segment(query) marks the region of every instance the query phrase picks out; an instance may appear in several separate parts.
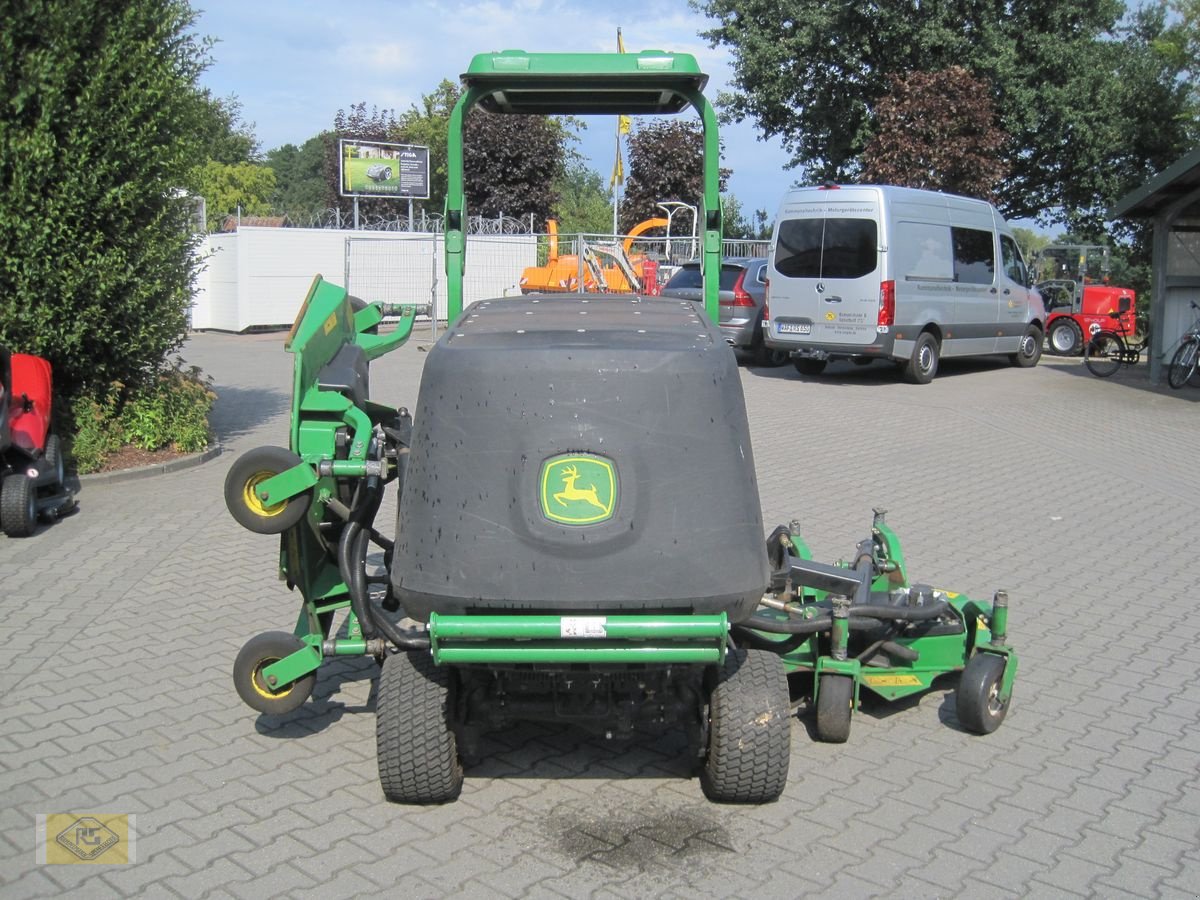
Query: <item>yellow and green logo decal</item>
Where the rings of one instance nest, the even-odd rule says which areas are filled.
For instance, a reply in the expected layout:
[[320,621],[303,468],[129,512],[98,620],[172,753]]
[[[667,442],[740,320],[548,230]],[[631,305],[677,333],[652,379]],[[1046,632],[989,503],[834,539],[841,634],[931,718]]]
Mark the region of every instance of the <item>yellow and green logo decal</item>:
[[613,462],[605,457],[589,454],[562,454],[543,461],[539,480],[540,490],[540,507],[543,515],[552,522],[569,525],[589,525],[611,520],[615,510],[618,493],[618,480]]

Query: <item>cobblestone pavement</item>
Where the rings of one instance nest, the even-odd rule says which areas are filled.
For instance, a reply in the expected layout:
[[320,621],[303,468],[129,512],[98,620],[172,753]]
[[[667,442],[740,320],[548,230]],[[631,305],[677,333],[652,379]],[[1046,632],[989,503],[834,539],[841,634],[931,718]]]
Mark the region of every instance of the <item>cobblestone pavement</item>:
[[[130,483],[83,485],[78,514],[25,540],[0,540],[0,609],[6,658],[0,678],[0,891],[5,900],[29,896],[337,897],[400,889],[406,897],[794,897],[1196,896],[1200,870],[1200,629],[1194,613],[1200,390],[1151,390],[1141,370],[1098,381],[1071,359],[1020,371],[1000,361],[949,362],[930,386],[903,385],[884,367],[835,366],[815,380],[786,369],[742,369],[767,524],[798,518],[818,560],[848,555],[870,526],[871,506],[885,506],[905,545],[913,578],[985,598],[997,587],[1012,593],[1011,640],[1022,654],[1013,710],[998,732],[981,738],[957,730],[951,676],[915,702],[868,702],[845,745],[818,744],[806,708],[794,720],[790,782],[782,800],[759,808],[709,805],[683,762],[683,738],[615,744],[565,728],[527,726],[491,736],[457,803],[424,809],[388,805],[374,770],[374,663],[341,660],[322,667],[314,699],[287,719],[260,718],[237,700],[228,674],[239,645],[259,631],[291,628],[299,602],[275,578],[276,539],[251,535],[234,524],[222,503],[222,477],[238,454],[263,443],[285,443],[291,357],[281,351],[281,334],[191,336],[184,353],[214,376],[221,397],[213,418],[226,452],[198,468]],[[35,866],[34,821],[38,812],[136,813],[138,861],[128,866]],[[423,356],[419,339],[373,366],[374,397],[412,407]]]

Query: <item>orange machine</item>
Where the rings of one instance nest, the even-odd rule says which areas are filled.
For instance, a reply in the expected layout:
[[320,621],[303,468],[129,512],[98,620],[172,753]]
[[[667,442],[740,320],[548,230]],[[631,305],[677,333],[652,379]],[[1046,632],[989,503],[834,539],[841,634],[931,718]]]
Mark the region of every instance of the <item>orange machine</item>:
[[[668,226],[668,220],[664,218],[651,218],[638,223],[628,234],[621,244],[585,244],[583,256],[584,291],[590,293],[621,293],[642,292],[646,287],[644,265],[647,260],[643,254],[631,255],[632,245],[638,236],[653,228]],[[526,267],[519,282],[522,293],[564,293],[577,291],[580,266],[579,256],[575,254],[560,255],[558,251],[557,222],[551,218],[547,223],[549,238],[549,255],[545,265]]]

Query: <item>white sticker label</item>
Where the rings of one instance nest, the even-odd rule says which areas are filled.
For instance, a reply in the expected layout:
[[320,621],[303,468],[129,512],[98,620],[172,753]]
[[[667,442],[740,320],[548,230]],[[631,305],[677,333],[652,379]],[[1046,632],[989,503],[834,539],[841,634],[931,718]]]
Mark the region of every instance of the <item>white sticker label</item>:
[[571,638],[598,639],[607,637],[606,617],[563,617],[560,621],[560,637],[565,638]]

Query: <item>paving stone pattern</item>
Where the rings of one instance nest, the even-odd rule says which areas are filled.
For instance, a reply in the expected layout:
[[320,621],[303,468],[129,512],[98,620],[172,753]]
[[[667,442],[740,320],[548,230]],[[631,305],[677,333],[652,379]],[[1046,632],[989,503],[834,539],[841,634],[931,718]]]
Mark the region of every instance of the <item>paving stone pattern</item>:
[[[872,506],[888,507],[916,579],[984,598],[1000,587],[1012,593],[1011,639],[1022,655],[1013,711],[994,736],[973,737],[955,724],[952,676],[917,700],[890,705],[869,699],[844,746],[818,744],[807,708],[794,719],[790,782],[782,801],[755,808],[706,803],[683,758],[684,738],[610,742],[566,728],[525,726],[491,736],[457,803],[428,809],[388,805],[381,796],[374,762],[374,663],[347,659],[322,667],[314,699],[287,719],[261,718],[239,702],[228,675],[239,645],[258,632],[292,627],[299,603],[275,577],[277,540],[244,532],[226,513],[220,488],[236,455],[263,443],[286,443],[291,357],[281,351],[282,335],[191,336],[185,356],[212,374],[221,396],[213,418],[226,452],[198,468],[130,483],[83,485],[78,514],[25,540],[0,539],[0,604],[5,660],[0,676],[0,897],[30,896],[339,897],[401,890],[406,897],[1009,897],[1014,896],[1195,897],[1200,876],[1200,649],[1196,588],[1200,390],[1155,391],[1138,370],[1101,382],[1071,359],[1020,371],[999,361],[949,363],[930,386],[899,384],[890,368],[838,365],[813,380],[787,369],[742,369],[767,524],[798,519],[818,559],[834,561],[868,533]],[[91,811],[136,813],[138,862],[124,867],[34,865],[34,818],[37,813]],[[415,341],[372,367],[374,398],[414,407],[425,342]]]

